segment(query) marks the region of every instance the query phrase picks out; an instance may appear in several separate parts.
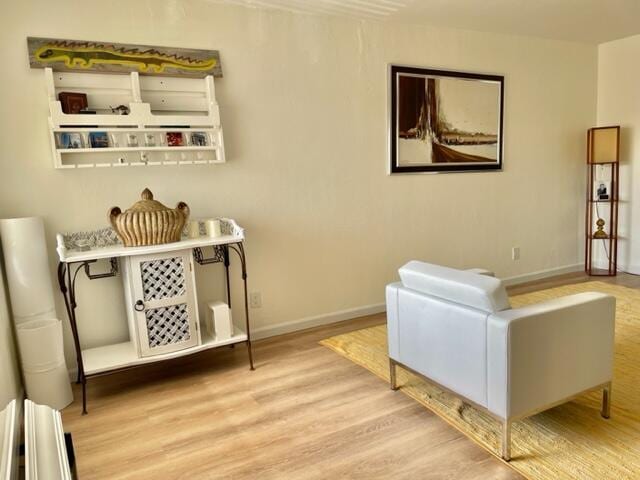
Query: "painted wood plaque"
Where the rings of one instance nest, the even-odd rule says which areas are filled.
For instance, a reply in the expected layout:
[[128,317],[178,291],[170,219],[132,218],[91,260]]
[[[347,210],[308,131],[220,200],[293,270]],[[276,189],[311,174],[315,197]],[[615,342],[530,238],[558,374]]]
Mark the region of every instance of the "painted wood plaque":
[[189,49],[113,43],[109,42],[88,41],[27,37],[30,68],[42,68],[49,67],[56,71],[90,72],[99,73],[119,73],[138,72],[142,75],[188,77],[202,78],[208,75],[222,78],[222,70],[218,50]]

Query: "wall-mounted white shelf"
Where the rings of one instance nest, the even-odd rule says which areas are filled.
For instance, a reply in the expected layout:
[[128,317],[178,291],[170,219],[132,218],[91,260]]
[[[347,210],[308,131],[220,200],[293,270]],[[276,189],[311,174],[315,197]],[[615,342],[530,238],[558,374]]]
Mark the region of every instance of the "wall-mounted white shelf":
[[[141,76],[134,72],[127,74],[110,74],[55,72],[46,67],[45,72],[49,102],[50,137],[55,169],[166,165],[194,165],[225,163],[223,136],[213,77],[208,75],[205,79]],[[87,94],[88,106],[96,114],[65,114],[58,96],[60,92],[76,92]],[[91,144],[90,136],[96,133],[104,133],[108,140],[108,146],[102,148]],[[78,148],[65,148],[64,135],[80,139]],[[168,133],[178,133],[182,135],[182,144],[174,146],[169,144]],[[111,108],[126,104],[130,111],[126,116],[112,113]]]

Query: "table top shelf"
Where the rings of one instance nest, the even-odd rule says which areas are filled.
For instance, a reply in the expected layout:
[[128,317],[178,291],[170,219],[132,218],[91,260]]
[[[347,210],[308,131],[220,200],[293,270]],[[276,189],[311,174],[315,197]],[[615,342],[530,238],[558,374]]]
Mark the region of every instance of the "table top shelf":
[[[67,263],[83,262],[87,261],[159,253],[237,243],[244,241],[244,229],[239,226],[235,220],[227,218],[218,219],[226,225],[223,235],[216,237],[202,236],[195,238],[184,238],[179,241],[157,245],[134,247],[127,247],[120,243],[114,243],[112,239],[115,235],[111,228],[102,229],[91,232],[80,232],[57,235],[57,250],[60,262]],[[69,249],[65,238],[73,235],[95,238],[99,236],[107,237],[107,242],[113,242],[105,246],[97,246],[85,251]]]

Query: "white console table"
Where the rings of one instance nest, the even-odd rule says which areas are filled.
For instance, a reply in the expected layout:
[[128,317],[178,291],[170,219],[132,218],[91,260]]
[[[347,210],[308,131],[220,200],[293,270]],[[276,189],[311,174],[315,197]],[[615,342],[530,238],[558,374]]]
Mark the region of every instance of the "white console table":
[[[184,238],[180,241],[166,244],[140,247],[125,247],[119,241],[113,229],[109,228],[95,231],[57,234],[57,249],[59,257],[58,281],[64,300],[72,331],[78,367],[77,382],[82,385],[83,405],[83,414],[87,414],[87,403],[86,384],[89,377],[106,374],[150,363],[179,357],[222,346],[243,343],[247,344],[250,369],[254,369],[252,356],[248,300],[246,258],[244,248],[244,231],[233,219],[221,219],[222,236],[214,238],[202,235],[198,238]],[[235,328],[231,338],[217,339],[204,332],[198,332],[196,344],[179,350],[147,356],[141,355],[135,338],[130,334],[130,341],[82,350],[78,330],[76,283],[77,277],[81,270],[92,280],[116,276],[120,269],[119,260],[165,254],[169,252],[192,252],[192,259],[201,265],[224,263],[225,269],[227,304],[231,306],[231,292],[229,278],[230,250],[235,251],[240,259],[244,289],[245,331]],[[91,272],[91,265],[102,259],[110,260],[110,270],[105,273]],[[211,256],[206,256],[204,251],[210,247],[212,251]],[[136,300],[125,296],[129,302]]]

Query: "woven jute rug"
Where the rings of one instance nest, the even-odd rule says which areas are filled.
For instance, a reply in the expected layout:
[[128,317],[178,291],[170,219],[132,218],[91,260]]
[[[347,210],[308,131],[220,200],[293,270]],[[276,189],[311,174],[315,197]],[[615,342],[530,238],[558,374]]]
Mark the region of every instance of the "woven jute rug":
[[[597,291],[614,295],[617,299],[614,371],[611,417],[608,421],[600,417],[601,393],[595,392],[583,395],[570,402],[513,424],[512,437],[512,461],[507,464],[528,478],[549,480],[564,479],[640,479],[640,290],[599,282],[586,282],[511,297],[511,305],[517,307],[580,292]],[[399,367],[397,371],[400,391],[422,404],[481,446],[499,458],[500,424],[493,418]],[[386,325],[379,325],[326,339],[320,343],[389,382]],[[381,382],[380,389],[389,387]]]

